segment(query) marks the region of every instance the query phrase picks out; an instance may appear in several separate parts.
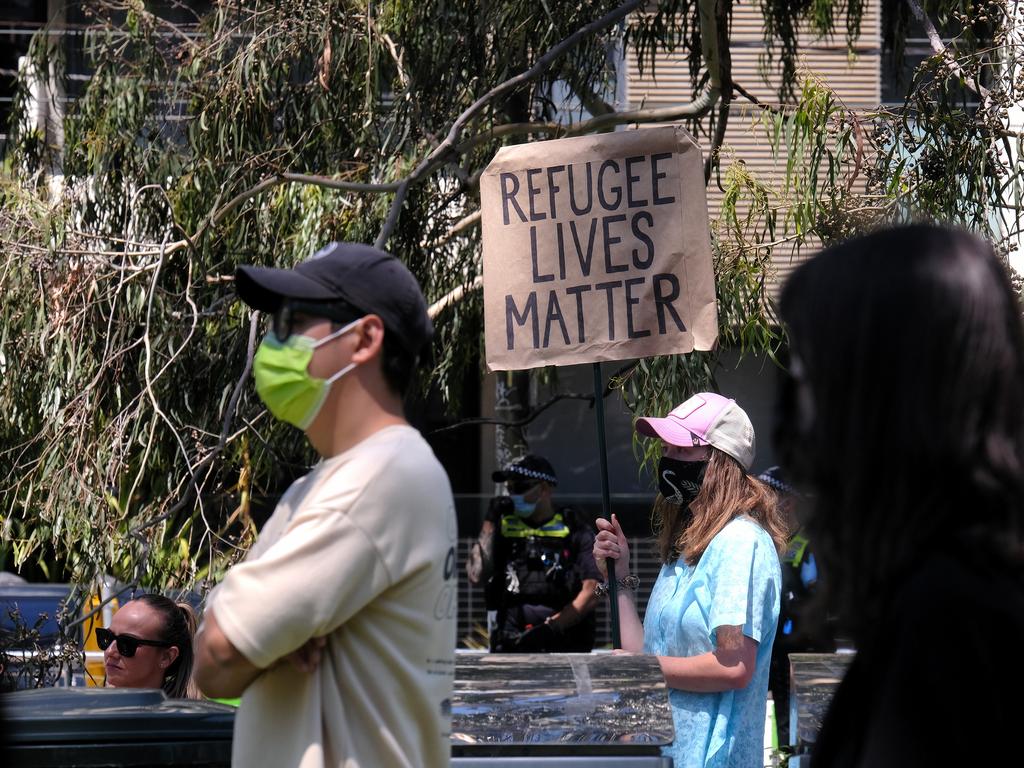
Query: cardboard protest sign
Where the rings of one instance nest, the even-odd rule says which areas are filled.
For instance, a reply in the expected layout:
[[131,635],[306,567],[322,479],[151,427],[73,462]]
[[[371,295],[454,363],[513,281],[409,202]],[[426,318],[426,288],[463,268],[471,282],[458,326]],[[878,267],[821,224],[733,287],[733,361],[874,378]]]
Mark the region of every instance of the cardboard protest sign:
[[499,151],[481,178],[486,360],[491,371],[625,359],[711,349],[717,337],[717,314],[701,149],[682,127],[668,126],[504,147]]

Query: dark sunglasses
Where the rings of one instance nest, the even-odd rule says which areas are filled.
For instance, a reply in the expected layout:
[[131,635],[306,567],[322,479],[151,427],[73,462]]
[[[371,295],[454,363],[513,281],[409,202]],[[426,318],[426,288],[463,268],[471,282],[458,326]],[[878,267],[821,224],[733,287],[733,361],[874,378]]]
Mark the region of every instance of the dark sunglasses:
[[139,646],[143,645],[166,648],[172,647],[172,643],[160,641],[140,639],[130,635],[116,635],[107,628],[96,628],[96,637],[99,648],[105,651],[112,642],[116,642],[118,652],[122,657],[130,658],[134,656]]
[[271,329],[275,337],[282,342],[288,339],[295,332],[296,318],[316,317],[325,319],[337,324],[346,324],[360,317],[360,313],[353,308],[340,305],[336,302],[325,303],[294,301],[285,301],[273,315]]

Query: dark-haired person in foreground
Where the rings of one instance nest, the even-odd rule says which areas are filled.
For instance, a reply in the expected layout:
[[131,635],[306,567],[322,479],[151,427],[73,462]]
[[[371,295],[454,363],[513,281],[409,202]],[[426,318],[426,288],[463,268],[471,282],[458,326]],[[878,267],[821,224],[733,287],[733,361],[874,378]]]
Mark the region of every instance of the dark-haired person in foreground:
[[816,768],[1006,764],[1020,753],[1020,728],[1024,718],[1024,668],[1018,650],[1024,639],[1024,337],[1021,308],[1004,267],[988,244],[962,231],[937,226],[911,226],[877,232],[826,250],[796,270],[781,295],[781,313],[791,340],[791,367],[780,388],[778,450],[796,483],[814,492],[811,532],[831,592],[830,600],[858,652],[826,714],[811,763]]
[[211,596],[197,640],[197,680],[204,693],[219,697],[241,695],[233,743],[232,765],[319,768],[323,766],[429,768],[448,765],[455,636],[455,515],[448,477],[423,438],[404,418],[402,400],[419,356],[431,338],[432,328],[419,286],[405,267],[393,257],[363,244],[333,243],[291,270],[244,266],[236,272],[237,293],[250,307],[273,314],[273,322],[254,359],[256,390],[273,415],[303,430],[322,460],[287,490],[245,560],[230,570]]

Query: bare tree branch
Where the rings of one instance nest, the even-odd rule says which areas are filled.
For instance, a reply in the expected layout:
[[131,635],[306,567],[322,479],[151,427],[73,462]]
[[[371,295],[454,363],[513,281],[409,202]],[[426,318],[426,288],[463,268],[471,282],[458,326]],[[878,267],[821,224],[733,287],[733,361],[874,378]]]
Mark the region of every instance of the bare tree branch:
[[853,188],[854,184],[860,173],[863,166],[864,154],[864,130],[860,119],[854,111],[849,112],[853,125],[853,129],[856,140],[856,151],[853,170],[849,178],[846,189],[849,193]]
[[414,181],[413,176],[410,176],[401,182],[397,190],[384,225],[375,241],[375,247],[383,249],[388,239],[396,226],[407,192],[409,185]]
[[725,138],[731,104],[731,96],[723,96],[719,105],[716,125],[711,144],[705,159],[705,184],[710,183],[711,176],[714,168],[719,166],[719,153]]
[[322,176],[286,172],[281,174],[282,180],[289,182],[308,184],[339,190],[357,192],[383,193],[395,191],[400,187],[401,182],[394,182],[374,184],[353,182]]
[[471,283],[457,287],[435,302],[428,309],[428,315],[433,320],[449,306],[460,301],[468,294],[483,287],[482,276],[477,276]]
[[907,4],[911,11],[924,28],[934,52],[945,59],[953,72],[962,80],[965,85],[984,99],[988,99],[990,91],[979,83],[974,83],[964,72],[954,56],[943,41],[936,28],[918,0],[906,0]]
[[608,103],[597,94],[578,83],[569,83],[570,88],[580,101],[581,105],[593,116],[598,116],[611,113],[615,111],[614,107]]
[[496,86],[479,98],[456,119],[444,141],[419,163],[396,193],[387,219],[376,241],[377,247],[382,247],[390,237],[402,208],[409,185],[416,182],[439,162],[444,163],[468,121],[495,98],[543,74],[567,51],[589,36],[618,22],[642,4],[643,0],[628,0],[616,9],[577,30],[557,44],[538,59],[531,68]]
[[[726,0],[698,0],[698,14],[700,26],[702,51],[704,62],[710,78],[710,90],[714,92],[716,97],[723,90],[722,67],[722,58],[724,54],[728,60],[728,23],[723,30],[717,21],[723,11],[727,20],[730,3]],[[726,41],[723,54],[722,40]]]
[[709,86],[693,102],[675,106],[634,110],[608,113],[573,124],[551,123],[511,123],[494,126],[486,131],[476,135],[459,144],[454,150],[463,154],[478,145],[496,138],[519,135],[552,134],[556,137],[576,136],[598,131],[620,125],[670,122],[675,120],[700,118],[707,114],[717,101],[717,94]]
[[492,425],[506,427],[520,427],[528,425],[548,409],[557,403],[564,400],[580,400],[588,402],[592,405],[595,399],[594,394],[564,393],[553,397],[543,404],[532,410],[527,416],[522,419],[510,421],[486,417],[464,419],[454,424],[433,430],[430,434],[438,434],[469,426]]
[[477,210],[460,219],[447,233],[431,243],[423,245],[426,248],[431,249],[439,247],[445,244],[462,232],[480,224],[482,215],[481,210]]
[[[729,19],[732,5],[728,0],[715,0],[713,12],[714,26],[705,25],[705,3],[701,4],[700,10],[702,25],[702,42],[703,50],[713,85],[717,87],[721,94],[716,127],[705,161],[705,185],[710,182],[712,171],[718,164],[719,159],[718,155],[725,138],[733,92],[731,69],[731,54],[729,44]],[[713,32],[713,44],[703,44],[703,35],[708,32]]]
[[777,106],[763,102],[753,95],[737,82],[733,81],[732,86],[734,92],[739,94],[764,112],[769,112],[773,114],[782,114],[784,110]]

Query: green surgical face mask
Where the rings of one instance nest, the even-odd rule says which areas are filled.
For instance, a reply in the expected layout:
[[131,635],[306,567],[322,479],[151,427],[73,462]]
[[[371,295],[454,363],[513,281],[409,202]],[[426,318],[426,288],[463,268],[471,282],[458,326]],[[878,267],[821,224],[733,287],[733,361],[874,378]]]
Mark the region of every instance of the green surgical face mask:
[[331,385],[355,367],[357,363],[351,363],[327,379],[315,378],[308,373],[308,366],[317,348],[355,328],[362,320],[358,319],[318,340],[302,335],[293,334],[282,342],[271,332],[265,336],[254,357],[253,368],[257,393],[268,409],[276,418],[304,430],[312,423],[325,401]]

